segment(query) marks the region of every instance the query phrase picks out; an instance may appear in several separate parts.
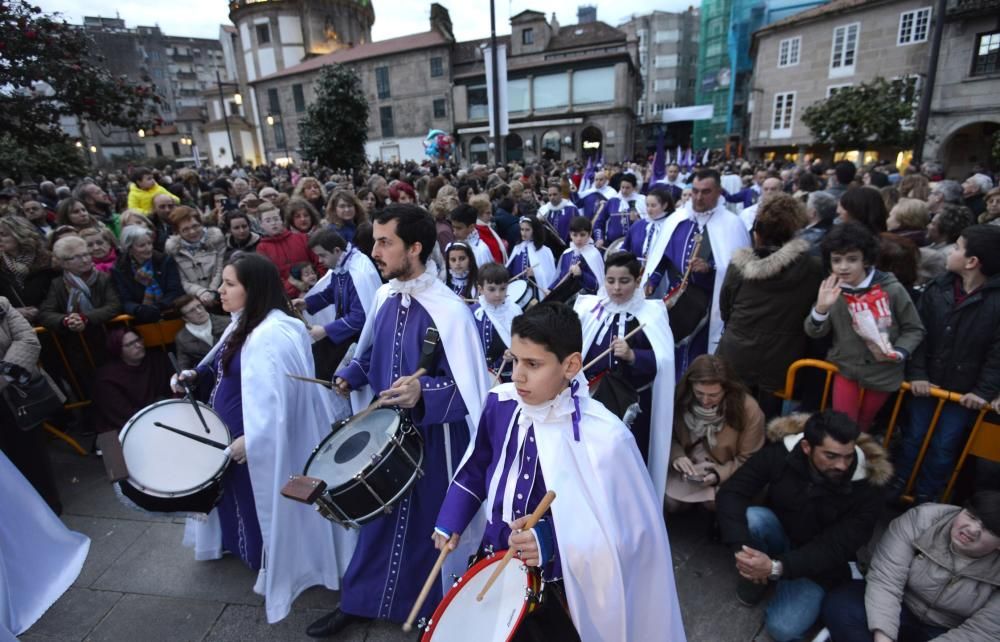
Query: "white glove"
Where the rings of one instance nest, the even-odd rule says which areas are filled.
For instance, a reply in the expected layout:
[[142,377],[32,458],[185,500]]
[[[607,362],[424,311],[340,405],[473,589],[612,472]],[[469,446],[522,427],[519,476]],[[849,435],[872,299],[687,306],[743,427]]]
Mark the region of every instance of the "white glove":
[[173,392],[180,394],[184,394],[186,391],[181,383],[181,381],[185,382],[190,385],[197,377],[197,370],[188,370],[182,371],[179,379],[177,374],[172,375],[170,381],[170,386]]

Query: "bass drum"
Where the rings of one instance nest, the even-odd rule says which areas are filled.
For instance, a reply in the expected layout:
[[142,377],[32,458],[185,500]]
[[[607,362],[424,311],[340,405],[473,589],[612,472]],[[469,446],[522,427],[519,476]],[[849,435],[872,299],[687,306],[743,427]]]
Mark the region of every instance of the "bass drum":
[[327,488],[316,500],[316,508],[324,517],[347,527],[358,527],[388,513],[423,473],[422,466],[424,455],[423,440],[417,429],[402,412],[394,409],[381,408],[342,421],[334,425],[333,432],[319,444],[307,462],[303,474],[326,482]]
[[522,311],[526,310],[534,300],[536,303],[538,299],[538,293],[535,285],[523,279],[518,279],[508,284],[507,295],[509,299],[519,306]]
[[[198,404],[208,428],[203,425],[190,400],[165,400],[146,407],[134,415],[122,430],[119,436],[129,478],[118,483],[122,494],[140,508],[154,512],[208,513],[220,500],[222,489],[222,477],[229,462],[228,453],[223,451],[232,442],[229,430],[216,412],[206,404]],[[159,426],[165,426],[217,443],[218,448]]]

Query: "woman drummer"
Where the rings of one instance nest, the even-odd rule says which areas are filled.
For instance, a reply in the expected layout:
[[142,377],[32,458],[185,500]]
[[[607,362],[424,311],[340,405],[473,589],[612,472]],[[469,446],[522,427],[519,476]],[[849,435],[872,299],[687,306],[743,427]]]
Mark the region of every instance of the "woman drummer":
[[[250,568],[261,571],[254,590],[265,595],[268,622],[284,619],[298,591],[318,582],[336,591],[339,586],[339,566],[335,546],[345,548],[340,553],[345,562],[354,541],[337,532],[336,539],[331,522],[317,518],[309,506],[279,499],[279,491],[290,475],[300,473],[311,451],[322,439],[332,416],[328,395],[320,386],[296,382],[286,375],[313,376],[314,366],[306,325],[292,313],[276,266],[257,254],[240,254],[225,266],[219,291],[222,308],[234,317],[222,338],[196,369],[182,372],[181,379],[185,382],[208,378],[214,382],[209,402],[228,427],[233,440],[229,447],[231,462],[223,477],[223,495],[215,510],[221,532],[212,529],[213,519],[194,523],[196,556],[200,559],[220,557],[222,549],[238,556]],[[184,391],[173,378],[174,391]]]
[[537,217],[520,217],[519,222],[521,241],[511,251],[507,266],[512,275],[523,275],[519,278],[527,278],[542,286],[546,287],[555,280],[556,274],[555,261],[551,250],[543,243],[545,236],[543,225]]
[[[665,307],[660,301],[645,300],[639,287],[640,264],[632,253],[619,252],[609,256],[605,268],[604,294],[579,296],[574,307],[582,322],[584,364],[589,365],[583,373],[591,385],[592,396],[603,403],[629,426],[635,436],[639,450],[647,464],[659,498],[664,495],[671,427],[674,374],[673,356],[674,349]],[[627,335],[641,326],[640,330],[627,339]]]

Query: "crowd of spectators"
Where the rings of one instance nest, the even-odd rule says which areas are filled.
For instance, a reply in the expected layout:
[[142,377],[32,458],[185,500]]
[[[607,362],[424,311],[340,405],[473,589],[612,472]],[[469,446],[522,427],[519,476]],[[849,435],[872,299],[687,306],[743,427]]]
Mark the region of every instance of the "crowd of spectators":
[[[1000,479],[996,465],[977,460],[963,508],[937,504],[979,410],[1000,410],[1000,190],[987,170],[948,179],[939,165],[898,169],[889,165],[751,163],[718,161],[726,204],[749,228],[754,245],[737,251],[721,289],[720,311],[726,328],[715,355],[698,356],[677,384],[667,510],[700,506],[717,514],[718,537],[734,551],[741,601],[752,605],[762,599],[769,580],[778,586],[767,612],[768,630],[776,640],[798,639],[823,616],[835,640],[929,639],[953,629],[949,640],[993,640],[1000,627]],[[219,170],[141,167],[19,185],[7,178],[0,190],[0,387],[34,375],[38,360],[66,390],[93,402],[87,411],[72,418],[81,433],[118,430],[137,409],[168,396],[168,366],[161,351],[144,348],[142,335],[112,320],[126,313],[135,325],[177,319],[184,324],[173,343],[182,368],[193,368],[227,327],[217,292],[225,263],[237,252],[257,252],[276,264],[290,300],[301,298],[329,268],[314,251],[328,229],[367,255],[372,250],[372,218],[389,203],[418,203],[434,216],[442,262],[450,242],[489,227],[504,254],[522,241],[521,217],[533,219],[546,202],[574,201],[585,169],[579,164],[545,162],[497,167],[379,164],[351,174],[309,164]],[[788,416],[788,402],[778,398],[790,363],[805,357],[827,359],[839,369],[832,386],[832,410]],[[56,511],[60,503],[39,433],[10,430],[0,403],[0,445]],[[893,521],[870,562],[867,583],[851,578],[848,564],[870,540],[886,499],[894,500],[906,489],[933,416],[937,429],[910,494],[918,506]],[[653,187],[652,163],[607,165],[602,179],[623,197]],[[889,401],[907,380],[914,395],[900,415],[901,439],[887,453],[872,436],[888,429]],[[874,336],[860,332],[849,298],[882,296],[886,318]],[[692,195],[681,167],[669,167],[667,209],[680,209]],[[794,402],[804,411],[816,411],[821,383],[803,377]],[[931,388],[947,389],[961,397],[937,416]],[[42,327],[65,348],[62,362],[30,327]],[[68,388],[66,366],[80,380],[80,391]]]

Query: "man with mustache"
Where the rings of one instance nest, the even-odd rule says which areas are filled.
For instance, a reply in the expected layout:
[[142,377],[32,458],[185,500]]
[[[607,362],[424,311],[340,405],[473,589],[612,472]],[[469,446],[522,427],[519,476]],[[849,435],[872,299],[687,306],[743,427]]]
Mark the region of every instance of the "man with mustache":
[[[742,604],[751,606],[762,600],[770,582],[776,584],[775,593],[766,610],[765,624],[769,635],[778,642],[801,639],[817,619],[825,593],[851,577],[850,564],[859,548],[870,540],[882,508],[881,488],[892,479],[892,467],[883,448],[869,436],[861,434],[857,424],[841,413],[828,410],[811,415],[797,414],[773,420],[766,429],[770,443],[748,459],[720,489],[716,499],[717,513],[723,542],[732,547],[739,576],[736,595]],[[755,497],[767,489],[763,505],[756,505]]]

